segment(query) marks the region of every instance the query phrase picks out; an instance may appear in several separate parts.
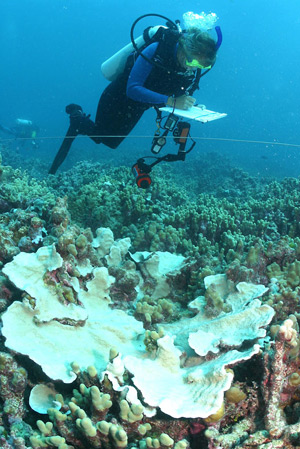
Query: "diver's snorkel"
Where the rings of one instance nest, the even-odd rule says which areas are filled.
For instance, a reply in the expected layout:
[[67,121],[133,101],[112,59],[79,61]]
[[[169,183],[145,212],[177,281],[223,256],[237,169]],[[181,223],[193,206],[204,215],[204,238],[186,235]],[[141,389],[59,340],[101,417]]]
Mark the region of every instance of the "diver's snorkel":
[[216,26],[215,29],[217,35],[216,50],[218,50],[222,43],[222,32],[220,26]]
[[[220,26],[215,26],[215,24],[218,19],[217,15],[214,13],[209,13],[207,14],[203,12],[200,14],[196,14],[190,11],[183,14],[183,19],[185,30],[192,28],[202,31],[207,33],[213,29],[214,29],[217,35],[217,39],[215,47],[217,51],[222,43],[222,32]],[[207,68],[201,75],[200,78],[201,78],[212,68],[214,64],[212,66]]]

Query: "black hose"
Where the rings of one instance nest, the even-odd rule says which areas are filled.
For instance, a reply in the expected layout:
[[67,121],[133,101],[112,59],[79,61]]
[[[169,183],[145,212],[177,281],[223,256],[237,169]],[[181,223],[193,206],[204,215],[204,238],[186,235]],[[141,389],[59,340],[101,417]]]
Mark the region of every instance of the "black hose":
[[165,70],[169,70],[166,67],[150,59],[144,55],[143,56],[142,50],[139,49],[136,44],[134,38],[134,31],[135,27],[138,22],[146,17],[150,17],[154,16],[155,17],[159,17],[165,19],[167,22],[168,27],[174,29],[174,30],[178,30],[177,24],[165,16],[158,14],[153,13],[149,13],[141,16],[136,19],[132,25],[130,32],[131,43],[138,54],[144,58],[147,61],[153,65],[154,65]]

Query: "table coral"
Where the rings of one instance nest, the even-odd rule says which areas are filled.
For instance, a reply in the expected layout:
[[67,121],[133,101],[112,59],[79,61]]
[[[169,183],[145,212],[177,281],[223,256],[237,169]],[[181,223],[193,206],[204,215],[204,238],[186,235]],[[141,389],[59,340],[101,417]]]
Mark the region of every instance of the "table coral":
[[[80,288],[79,282],[76,277],[71,280],[73,290],[78,296],[78,303],[73,303],[66,306],[62,304],[54,286],[45,284],[43,279],[47,271],[53,272],[63,266],[63,260],[53,247],[43,247],[35,254],[28,254],[22,253],[8,266],[4,270],[19,288],[23,289],[36,300],[33,308],[26,300],[22,303],[14,302],[2,317],[4,325],[3,333],[6,337],[6,345],[23,353],[27,353],[32,359],[41,364],[45,372],[51,377],[69,382],[74,379],[74,375],[66,366],[66,359],[70,364],[76,359],[83,365],[95,364],[99,370],[104,368],[111,345],[128,351],[135,335],[142,332],[142,324],[120,310],[114,310],[109,307],[110,300],[108,290],[113,281],[106,268],[102,267],[93,269],[93,279],[87,282],[85,288]],[[22,318],[21,328],[15,318],[19,313]],[[69,339],[73,342],[71,347],[65,344]],[[34,279],[31,285],[29,278]],[[85,341],[89,341],[88,347]]]

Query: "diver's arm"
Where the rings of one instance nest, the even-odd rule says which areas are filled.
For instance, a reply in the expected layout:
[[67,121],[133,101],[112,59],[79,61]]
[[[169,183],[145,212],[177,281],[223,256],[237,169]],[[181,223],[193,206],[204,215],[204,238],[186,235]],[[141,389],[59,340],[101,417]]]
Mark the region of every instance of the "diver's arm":
[[[136,101],[155,105],[159,105],[166,104],[168,100],[168,96],[157,93],[144,87],[144,85],[153,68],[153,65],[141,56],[138,57],[130,73],[127,85],[127,89],[126,93],[129,98]],[[157,49],[158,41],[148,46],[142,53],[149,59],[153,57]]]
[[[193,106],[196,100],[192,96],[183,95],[175,98],[170,96],[171,97],[149,90],[143,86],[146,81],[153,68],[153,65],[141,56],[139,56],[130,73],[127,85],[127,96],[133,100],[154,105],[165,105],[176,108],[186,110]],[[153,57],[157,49],[158,43],[155,43],[148,46],[142,53],[149,59]]]

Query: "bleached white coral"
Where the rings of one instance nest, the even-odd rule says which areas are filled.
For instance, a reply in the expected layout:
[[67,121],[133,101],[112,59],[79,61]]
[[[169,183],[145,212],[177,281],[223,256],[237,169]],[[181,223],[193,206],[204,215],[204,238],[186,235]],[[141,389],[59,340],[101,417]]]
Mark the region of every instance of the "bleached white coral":
[[280,327],[279,330],[279,336],[284,340],[288,342],[290,346],[295,347],[296,347],[298,343],[297,336],[297,330],[293,327],[294,325],[293,321],[290,319],[286,319]]
[[209,352],[217,354],[223,346],[238,347],[246,340],[253,340],[264,337],[266,334],[264,327],[271,322],[274,315],[274,311],[270,306],[263,304],[258,298],[262,296],[268,289],[261,285],[256,285],[244,282],[240,283],[234,288],[227,280],[226,275],[217,275],[205,278],[205,285],[208,289],[214,282],[215,289],[230,308],[232,312],[227,312],[221,311],[217,317],[213,317],[207,316],[204,305],[205,301],[204,297],[195,298],[190,307],[198,309],[198,313],[192,318],[183,318],[176,322],[169,324],[165,324],[161,326],[167,334],[176,335],[175,343],[183,348],[189,354],[192,347],[198,355],[204,356]]
[[[36,305],[33,310],[26,300],[22,302],[15,301],[2,316],[3,324],[2,332],[6,339],[6,346],[17,352],[28,355],[31,359],[38,363],[49,377],[71,383],[76,377],[75,373],[68,368],[74,360],[83,368],[93,364],[99,372],[104,370],[109,359],[109,349],[113,346],[127,353],[136,350],[133,343],[137,335],[143,332],[143,324],[121,310],[114,310],[109,307],[110,300],[109,289],[114,281],[105,267],[95,268],[93,272],[93,279],[88,282],[85,289],[78,286],[78,298],[80,305],[73,304],[65,305],[60,302],[54,287],[45,284],[43,278],[48,267],[58,267],[52,263],[53,255],[53,247],[46,247],[33,254],[21,253],[5,266],[4,271],[17,287],[29,293],[35,300]],[[35,267],[32,274],[27,272],[30,266]]]
[[[55,247],[45,247],[33,254],[21,253],[5,266],[3,271],[16,286],[29,294],[33,300],[15,301],[3,315],[3,334],[6,338],[6,345],[13,350],[26,355],[39,364],[49,377],[69,382],[74,381],[79,366],[84,369],[92,365],[94,373],[107,373],[115,389],[121,393],[129,404],[143,405],[143,414],[154,414],[148,407],[159,407],[165,413],[174,417],[207,417],[221,408],[224,392],[231,386],[232,374],[226,367],[247,359],[259,351],[259,346],[254,342],[265,333],[263,326],[269,323],[274,313],[273,308],[262,304],[258,298],[263,294],[265,287],[242,283],[235,288],[226,284],[226,277],[218,277],[216,282],[224,295],[231,312],[222,311],[217,318],[208,318],[205,314],[204,300],[195,301],[193,306],[198,312],[194,318],[182,319],[164,327],[165,336],[157,340],[158,349],[156,354],[147,353],[143,344],[144,330],[142,324],[122,310],[110,307],[110,289],[114,282],[106,267],[93,268],[91,280],[83,284],[76,278],[69,277],[69,281],[76,293],[77,303],[64,305],[60,301],[55,287],[44,282],[45,274],[55,277],[56,270],[64,270],[63,260],[55,251]],[[170,273],[178,273],[186,263],[184,257],[157,254],[137,263],[143,270],[144,278],[150,277],[157,280],[157,286],[170,288]],[[123,375],[124,367],[132,373],[135,387],[126,384]],[[253,345],[246,350],[239,350],[244,339],[253,340]],[[216,357],[208,361],[198,354],[207,354],[208,350],[215,353]],[[183,350],[186,361],[192,356],[194,363],[182,365]],[[118,357],[109,356],[112,347],[117,349]],[[137,389],[145,403],[139,404]],[[205,280],[207,284],[214,279]],[[141,281],[140,288],[145,288]],[[78,365],[72,364],[75,360]]]
[[166,336],[158,340],[158,350],[155,360],[128,356],[124,360],[126,368],[133,374],[133,382],[142,393],[145,402],[153,407],[159,407],[165,413],[175,418],[186,417],[194,418],[199,417],[204,418],[218,411],[223,403],[223,392],[230,388],[233,377],[233,373],[225,369],[227,365],[231,365],[250,358],[260,350],[259,345],[255,345],[247,351],[229,351],[214,360],[204,362],[196,366],[180,368],[180,352],[174,345],[172,337]]

